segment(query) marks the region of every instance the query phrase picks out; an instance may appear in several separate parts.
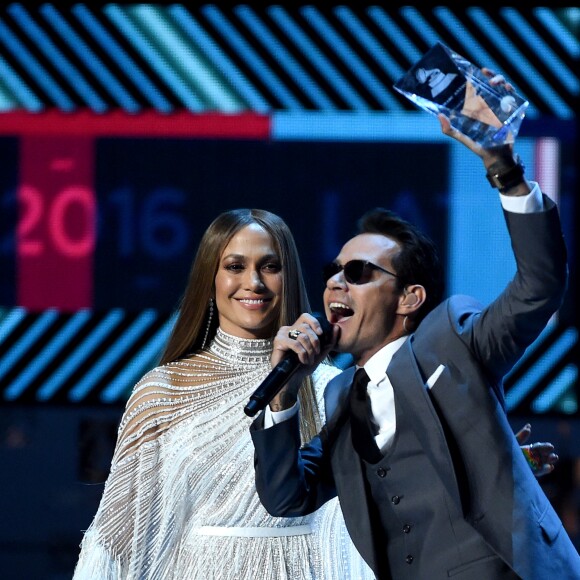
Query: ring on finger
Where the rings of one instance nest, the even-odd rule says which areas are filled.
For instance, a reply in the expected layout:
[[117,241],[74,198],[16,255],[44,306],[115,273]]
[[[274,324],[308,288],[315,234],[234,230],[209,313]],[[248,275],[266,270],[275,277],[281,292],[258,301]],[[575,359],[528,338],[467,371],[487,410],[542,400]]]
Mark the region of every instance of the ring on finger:
[[300,334],[302,334],[303,333],[299,330],[297,329],[293,329],[288,332],[288,337],[293,340],[296,340]]

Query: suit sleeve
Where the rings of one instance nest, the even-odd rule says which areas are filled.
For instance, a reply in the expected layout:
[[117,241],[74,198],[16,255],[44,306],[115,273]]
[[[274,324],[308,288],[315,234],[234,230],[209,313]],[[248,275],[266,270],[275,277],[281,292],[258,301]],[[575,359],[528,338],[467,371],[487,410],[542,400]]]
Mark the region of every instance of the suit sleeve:
[[330,466],[326,443],[327,439],[325,429],[309,443],[301,448],[299,430],[299,414],[267,429],[263,429],[263,412],[253,423],[250,430],[255,449],[256,488],[261,501],[268,512],[274,516],[296,517],[312,513],[330,499],[337,496]]
[[553,314],[561,305],[566,289],[568,273],[566,259],[566,249],[557,208],[553,202],[544,196],[544,202],[549,209],[542,212],[523,214],[504,211],[517,267],[516,274],[501,295],[460,331],[469,342],[474,353],[487,369],[494,372],[497,379],[503,377],[523,354],[525,350],[539,335]]

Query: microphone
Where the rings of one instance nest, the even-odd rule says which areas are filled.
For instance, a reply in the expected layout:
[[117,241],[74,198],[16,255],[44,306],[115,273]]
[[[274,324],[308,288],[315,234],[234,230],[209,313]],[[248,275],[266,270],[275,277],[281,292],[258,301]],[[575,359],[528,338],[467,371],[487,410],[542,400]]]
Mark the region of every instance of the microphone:
[[[251,396],[249,401],[244,408],[245,415],[252,417],[265,408],[278,393],[298,369],[301,365],[297,354],[293,351],[288,351],[286,355],[273,369]],[[319,338],[323,348],[329,343],[332,337],[332,326],[323,314],[319,313],[312,313],[322,327],[323,333]]]

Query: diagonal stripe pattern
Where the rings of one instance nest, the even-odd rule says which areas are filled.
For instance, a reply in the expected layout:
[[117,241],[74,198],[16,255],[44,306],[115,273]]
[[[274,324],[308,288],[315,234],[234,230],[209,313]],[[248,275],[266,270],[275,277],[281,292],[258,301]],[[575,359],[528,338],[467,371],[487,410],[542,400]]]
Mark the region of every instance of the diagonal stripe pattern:
[[0,8],[0,110],[22,109],[36,111],[56,107],[68,112],[84,107],[101,114],[116,108],[132,113],[153,108],[166,113],[179,110],[237,113],[249,110],[264,113],[275,111],[412,111],[414,106],[391,88],[395,81],[435,42],[442,41],[473,62],[502,71],[530,102],[529,118],[546,115],[562,119],[574,118],[580,87],[580,42],[572,27],[575,8],[515,7],[508,8],[351,5],[298,5],[293,8],[279,5],[161,4],[130,3],[97,5],[48,3],[40,4],[9,3]]

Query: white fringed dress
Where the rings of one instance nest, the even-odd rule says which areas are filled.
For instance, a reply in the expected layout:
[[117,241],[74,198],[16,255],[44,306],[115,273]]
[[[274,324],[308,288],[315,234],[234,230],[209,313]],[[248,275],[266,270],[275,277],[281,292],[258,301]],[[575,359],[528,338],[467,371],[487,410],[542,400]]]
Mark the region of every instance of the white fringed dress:
[[[278,518],[270,516],[261,505],[254,486],[253,447],[249,432],[250,419],[242,411],[250,396],[270,371],[272,341],[239,339],[219,330],[209,347],[187,358],[157,368],[146,374],[134,388],[121,422],[111,469],[97,513],[83,539],[73,580],[194,580],[369,579],[373,576],[350,541],[337,500],[332,500],[311,516],[296,518]],[[321,409],[324,386],[339,370],[328,365],[320,365],[313,377],[317,400]]]

